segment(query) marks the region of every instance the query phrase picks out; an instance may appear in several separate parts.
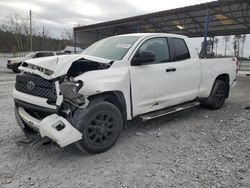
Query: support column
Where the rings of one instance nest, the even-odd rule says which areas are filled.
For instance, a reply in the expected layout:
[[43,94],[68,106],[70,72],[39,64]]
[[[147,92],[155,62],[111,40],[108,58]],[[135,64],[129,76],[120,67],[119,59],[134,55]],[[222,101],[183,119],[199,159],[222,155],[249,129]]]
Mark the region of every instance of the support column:
[[204,36],[203,51],[203,57],[206,58],[207,56],[207,41],[208,33],[209,25],[210,17],[209,10],[207,7],[207,14],[205,22],[205,29]]

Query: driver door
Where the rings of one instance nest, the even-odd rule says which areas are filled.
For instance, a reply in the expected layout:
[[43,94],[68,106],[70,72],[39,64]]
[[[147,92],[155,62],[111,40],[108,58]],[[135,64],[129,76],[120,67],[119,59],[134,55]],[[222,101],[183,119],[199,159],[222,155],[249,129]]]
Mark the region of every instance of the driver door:
[[149,39],[143,42],[137,51],[134,57],[138,55],[138,53],[151,51],[155,54],[155,62],[143,63],[139,65],[135,65],[131,64],[130,68],[131,84],[131,90],[133,109],[133,115],[134,117],[138,115],[157,110],[171,105],[171,101],[172,89],[173,76],[174,72],[166,70],[170,68],[168,64],[170,60],[169,50],[168,43],[167,39],[163,37],[158,37]]

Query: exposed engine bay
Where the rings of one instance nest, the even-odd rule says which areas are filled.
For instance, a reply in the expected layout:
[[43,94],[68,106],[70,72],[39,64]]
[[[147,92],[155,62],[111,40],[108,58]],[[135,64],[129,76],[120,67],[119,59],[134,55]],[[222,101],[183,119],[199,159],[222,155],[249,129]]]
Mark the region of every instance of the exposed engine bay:
[[[88,99],[84,95],[77,93],[84,85],[83,81],[74,82],[74,78],[87,72],[92,71],[98,70],[107,69],[112,65],[112,62],[108,63],[101,63],[94,61],[88,60],[84,58],[73,61],[67,72],[67,73],[59,77],[52,79],[48,80],[37,74],[32,74],[33,70],[44,74],[47,72],[47,69],[42,69],[41,67],[24,62],[23,65],[25,72],[17,76],[16,88],[18,92],[19,91],[36,96],[47,98],[47,103],[51,105],[56,105],[56,101],[58,97],[64,97],[60,105],[57,109],[57,114],[62,116],[66,119],[70,121],[75,110],[79,108],[85,108],[88,104]],[[30,109],[26,112],[40,120],[52,113],[48,113],[34,109],[30,110]],[[34,90],[30,91],[25,86],[32,82],[35,85]],[[46,96],[54,96],[50,98]],[[20,82],[18,81],[20,78]]]
[[113,63],[106,64],[92,61],[85,59],[80,59],[74,62],[73,62],[66,75],[59,78],[60,89],[60,93],[62,94],[64,98],[63,103],[61,107],[61,112],[65,114],[64,115],[66,119],[71,120],[73,112],[78,108],[85,108],[88,104],[88,99],[84,96],[83,95],[78,93],[78,92],[84,85],[85,84],[81,81],[76,82],[75,83],[74,78],[80,75],[90,71],[106,69],[110,67]]
[[[68,145],[82,139],[82,134],[78,128],[77,130],[76,116],[88,109],[90,97],[104,89],[102,88],[98,88],[99,84],[95,83],[94,89],[88,80],[91,73],[88,75],[84,73],[97,71],[96,76],[105,75],[108,80],[109,78],[109,69],[114,61],[107,59],[100,58],[79,54],[81,55],[74,55],[51,57],[28,61],[23,63],[20,68],[22,72],[21,74],[17,75],[15,88],[13,92],[15,103],[15,114],[19,124],[24,129],[29,131],[30,129],[36,132],[39,132],[42,137],[47,137],[56,142],[61,147]],[[90,82],[94,83],[96,80],[94,79]]]
[[89,71],[105,69],[109,68],[111,65],[111,63],[107,64],[100,63],[92,61],[85,59],[80,59],[74,62],[73,62],[67,73],[67,75],[70,79],[70,77],[75,77]]

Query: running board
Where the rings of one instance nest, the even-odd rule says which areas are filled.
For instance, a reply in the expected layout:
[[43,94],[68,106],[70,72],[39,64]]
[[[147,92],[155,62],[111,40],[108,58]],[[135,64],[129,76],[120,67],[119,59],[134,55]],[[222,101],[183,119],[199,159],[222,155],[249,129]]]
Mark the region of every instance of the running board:
[[187,109],[195,107],[200,105],[200,102],[198,101],[194,101],[190,102],[179,105],[171,107],[156,111],[152,112],[139,116],[143,121],[145,121],[153,119],[170,114]]

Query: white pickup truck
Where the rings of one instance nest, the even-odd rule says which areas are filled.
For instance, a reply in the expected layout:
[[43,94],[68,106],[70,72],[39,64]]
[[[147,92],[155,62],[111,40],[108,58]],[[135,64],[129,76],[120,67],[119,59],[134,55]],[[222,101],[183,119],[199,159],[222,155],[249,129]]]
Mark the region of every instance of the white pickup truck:
[[13,92],[15,104],[15,112],[18,123],[26,133],[35,132],[41,137],[46,137],[54,141],[61,147],[74,143],[81,150],[88,153],[98,153],[106,151],[114,145],[118,138],[126,121],[138,117],[146,121],[164,115],[199,105],[201,104],[212,109],[217,109],[221,108],[231,89],[236,84],[236,59],[232,58],[204,59],[199,59],[196,51],[193,47],[189,38],[180,35],[153,33],[142,33],[113,36],[96,42],[79,55],[68,55],[49,57],[29,60],[24,62],[19,69],[23,72],[16,76],[15,88]]

